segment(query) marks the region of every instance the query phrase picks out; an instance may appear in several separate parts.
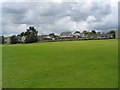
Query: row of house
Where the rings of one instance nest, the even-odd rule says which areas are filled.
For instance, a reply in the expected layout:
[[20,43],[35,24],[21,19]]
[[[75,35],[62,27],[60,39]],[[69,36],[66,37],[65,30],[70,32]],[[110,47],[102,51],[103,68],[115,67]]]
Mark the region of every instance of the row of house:
[[82,33],[78,33],[66,32],[62,32],[60,35],[60,39],[76,39],[85,37],[86,36]]
[[51,40],[55,40],[56,39],[52,36],[48,35],[38,35],[38,38],[40,41],[45,40],[49,40],[47,41]]
[[[18,43],[25,43],[26,37],[24,36],[17,36],[18,40]],[[11,42],[10,35],[9,37],[5,37],[4,39],[4,43],[10,44],[9,43]]]
[[66,32],[62,32],[60,35],[60,39],[91,39],[100,38],[104,38],[109,39],[114,38],[113,35],[114,34],[90,34],[86,35],[82,33],[78,33]]
[[[59,40],[67,40],[80,39],[100,39],[98,38],[105,39],[109,39],[114,38],[112,34],[90,34],[86,35],[82,33],[78,33],[68,32],[62,32],[59,36]],[[38,35],[39,42],[40,41],[54,41],[55,40],[54,36],[48,35]],[[25,43],[26,37],[24,36],[18,36],[18,42],[21,43]],[[5,43],[10,43],[10,37],[5,37]],[[118,38],[118,35],[116,35],[117,37],[115,38]],[[117,32],[116,34],[118,34]]]

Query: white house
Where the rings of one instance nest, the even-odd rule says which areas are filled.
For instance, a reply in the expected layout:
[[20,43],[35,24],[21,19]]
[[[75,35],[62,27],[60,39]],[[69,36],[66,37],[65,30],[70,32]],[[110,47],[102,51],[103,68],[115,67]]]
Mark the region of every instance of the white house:
[[21,37],[21,42],[24,43],[25,43],[26,37],[24,36]]
[[55,40],[55,38],[48,35],[38,35],[39,40],[44,40],[48,41],[51,40]]
[[82,38],[86,36],[82,33],[74,33],[72,34],[76,37],[74,38]]
[[70,32],[62,32],[60,35],[61,39],[77,39],[85,37],[86,36],[82,33],[78,33]]
[[[17,35],[18,43],[25,43],[26,37],[24,36],[18,36]],[[4,42],[8,44],[11,42],[11,37],[5,37]]]
[[62,32],[60,35],[61,39],[63,37],[73,37],[74,34],[71,32]]
[[27,36],[17,36],[18,42],[21,43],[25,43],[26,37]]
[[9,44],[11,41],[10,37],[5,37],[4,40],[5,43]]

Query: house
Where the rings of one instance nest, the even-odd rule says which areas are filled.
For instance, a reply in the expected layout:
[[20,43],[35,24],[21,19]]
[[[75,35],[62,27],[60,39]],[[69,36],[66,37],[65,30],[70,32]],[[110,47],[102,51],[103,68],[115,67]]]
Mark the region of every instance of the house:
[[113,34],[107,34],[107,38],[109,39],[113,39],[113,37],[114,39]]
[[86,36],[82,33],[74,33],[73,35],[76,39],[83,38]]
[[83,33],[78,33],[74,32],[76,33],[72,32],[63,32],[60,34],[60,38],[63,39],[78,39],[86,37],[85,36]]
[[19,43],[25,43],[26,37],[27,36],[17,36],[18,42]]
[[21,38],[21,42],[24,43],[25,43],[26,37],[27,36],[22,36]]
[[101,34],[99,35],[101,39],[102,38],[109,39],[114,38],[113,35],[114,34]]
[[97,38],[99,36],[94,34],[93,34],[89,34],[85,36],[87,38],[85,39],[90,39]]
[[48,41],[55,40],[55,38],[48,35],[38,35],[38,39],[41,40]]
[[115,34],[115,38],[118,39],[120,39],[120,30],[116,30]]
[[60,38],[63,39],[74,39],[75,38],[73,33],[71,32],[63,32],[60,34]]
[[5,37],[4,40],[5,43],[10,44],[11,40],[10,37]]
[[[24,36],[17,36],[18,43],[25,43],[26,37]],[[11,39],[10,35],[9,37],[5,37],[4,40],[5,43],[10,44],[11,40]]]
[[90,35],[86,35],[86,39],[95,39],[99,38],[104,39],[109,39],[114,38],[112,34],[88,34]]

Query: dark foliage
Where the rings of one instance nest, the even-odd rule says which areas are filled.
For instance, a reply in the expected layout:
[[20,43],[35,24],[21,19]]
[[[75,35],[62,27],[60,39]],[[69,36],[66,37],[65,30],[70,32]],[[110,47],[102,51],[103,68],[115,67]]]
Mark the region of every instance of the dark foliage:
[[51,33],[48,35],[54,38],[57,36],[53,33]]
[[4,40],[5,40],[3,35],[2,38],[2,44],[4,44]]
[[76,31],[75,33],[80,33],[80,31]]
[[112,34],[115,39],[115,30],[111,30],[106,34]]
[[92,34],[96,34],[96,31],[94,30],[92,30]]
[[83,31],[83,34],[87,35],[91,33],[87,31]]
[[10,37],[10,42],[11,44],[15,44],[18,43],[18,39],[16,35],[14,35]]
[[27,29],[27,30],[24,34],[26,37],[25,43],[33,43],[38,41],[38,36],[37,38],[38,31],[33,27],[29,27],[29,29]]

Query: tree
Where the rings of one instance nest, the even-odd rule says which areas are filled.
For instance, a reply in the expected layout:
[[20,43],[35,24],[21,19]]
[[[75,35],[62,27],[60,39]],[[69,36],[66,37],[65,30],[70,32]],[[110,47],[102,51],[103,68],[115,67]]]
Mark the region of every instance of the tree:
[[83,31],[84,34],[87,35],[91,32]]
[[115,34],[115,30],[111,30],[107,33],[110,34]]
[[115,30],[111,30],[106,34],[112,34],[115,39]]
[[56,39],[60,39],[60,36],[56,35],[55,38]]
[[24,36],[25,34],[23,31],[20,35],[20,36]]
[[80,31],[76,31],[75,33],[80,33]]
[[26,34],[26,32],[21,32],[23,33],[16,35],[19,36],[25,36]]
[[97,34],[101,34],[101,32],[97,32]]
[[51,33],[48,35],[55,38],[57,36],[53,33]]
[[4,36],[0,36],[0,44],[4,44]]
[[28,32],[23,32],[18,36],[24,36],[28,35]]
[[105,32],[102,32],[102,34],[105,34]]
[[38,36],[37,38],[38,31],[33,27],[29,27],[29,29],[27,29],[27,31],[23,34],[27,37],[26,38],[25,42],[28,43],[33,43],[38,41]]
[[2,44],[4,44],[4,36],[2,36]]
[[14,35],[10,37],[10,42],[11,44],[15,44],[18,43],[18,39],[16,35]]
[[90,31],[94,34],[96,34],[96,31],[94,30]]
[[89,32],[89,34],[95,34],[93,32]]

